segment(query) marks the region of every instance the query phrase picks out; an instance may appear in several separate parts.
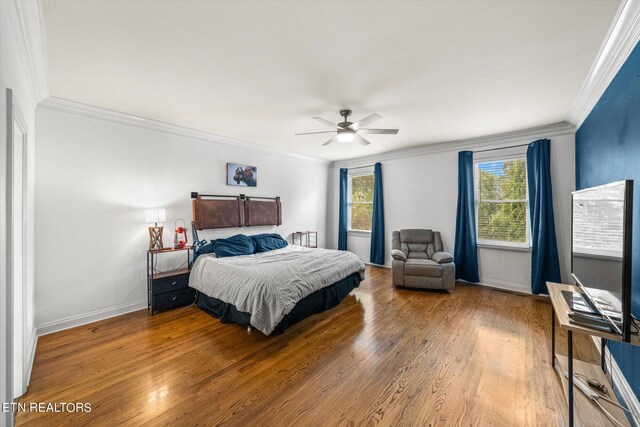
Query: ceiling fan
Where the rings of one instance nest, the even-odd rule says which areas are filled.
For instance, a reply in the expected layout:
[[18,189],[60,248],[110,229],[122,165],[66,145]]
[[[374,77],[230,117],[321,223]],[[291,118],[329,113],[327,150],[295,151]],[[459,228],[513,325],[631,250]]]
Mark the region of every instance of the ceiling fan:
[[336,130],[329,131],[298,133],[294,135],[304,135],[330,133],[337,132],[335,136],[325,142],[322,146],[326,146],[336,141],[343,142],[349,142],[356,141],[365,146],[371,143],[360,135],[365,134],[397,134],[399,129],[378,129],[364,128],[364,126],[382,118],[382,116],[374,113],[354,123],[347,121],[353,111],[346,109],[340,111],[340,115],[344,118],[344,121],[336,124],[320,117],[311,117],[315,120],[334,128]]

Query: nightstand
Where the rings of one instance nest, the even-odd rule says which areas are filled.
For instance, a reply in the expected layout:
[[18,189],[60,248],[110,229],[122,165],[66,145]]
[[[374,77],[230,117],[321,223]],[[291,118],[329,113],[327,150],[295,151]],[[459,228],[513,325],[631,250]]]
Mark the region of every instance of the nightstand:
[[195,301],[196,295],[196,290],[188,287],[190,270],[186,268],[162,272],[155,271],[155,258],[161,254],[186,251],[187,255],[187,266],[189,264],[192,248],[190,245],[185,247],[176,249],[170,248],[147,250],[147,276],[148,298],[148,307],[151,311],[152,316],[156,311],[161,311],[191,304]]

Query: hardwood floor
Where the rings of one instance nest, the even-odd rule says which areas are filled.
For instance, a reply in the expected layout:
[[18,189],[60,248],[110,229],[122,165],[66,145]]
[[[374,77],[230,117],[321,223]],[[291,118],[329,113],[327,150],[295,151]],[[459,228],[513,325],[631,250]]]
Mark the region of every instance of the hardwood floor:
[[[149,316],[144,310],[39,338],[30,387],[21,402],[89,402],[92,409],[89,413],[18,413],[16,425],[108,424],[281,426],[394,425],[566,425],[566,405],[561,386],[550,364],[550,305],[548,300],[496,291],[481,286],[459,285],[452,294],[392,288],[389,269],[369,267],[366,281],[336,308],[298,323],[283,335],[270,338],[236,325],[224,325],[195,307]],[[575,357],[596,362],[595,349],[586,337],[575,336]],[[559,352],[566,352],[565,338],[557,335]]]

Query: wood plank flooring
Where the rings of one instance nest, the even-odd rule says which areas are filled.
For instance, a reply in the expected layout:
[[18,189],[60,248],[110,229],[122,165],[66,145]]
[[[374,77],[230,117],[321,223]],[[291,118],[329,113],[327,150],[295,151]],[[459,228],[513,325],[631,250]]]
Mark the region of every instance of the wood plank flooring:
[[[566,405],[561,385],[550,364],[550,303],[545,299],[496,291],[480,286],[458,285],[452,294],[392,288],[389,269],[368,267],[366,281],[336,308],[300,322],[282,335],[270,338],[236,325],[224,325],[195,307],[150,316],[144,310],[39,338],[30,387],[20,402],[90,402],[92,409],[90,413],[18,413],[16,425],[63,425],[67,424],[130,425],[327,426],[412,425],[566,425]],[[588,361],[597,362],[595,348],[586,337],[575,335],[575,356]],[[566,338],[558,334],[558,352],[566,354]]]

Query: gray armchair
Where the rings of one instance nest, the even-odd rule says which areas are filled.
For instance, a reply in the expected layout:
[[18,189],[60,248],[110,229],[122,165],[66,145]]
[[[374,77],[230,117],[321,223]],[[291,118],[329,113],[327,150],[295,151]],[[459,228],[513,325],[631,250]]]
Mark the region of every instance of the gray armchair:
[[444,251],[440,232],[422,229],[407,229],[392,232],[392,270],[393,284],[398,287],[453,290],[455,286],[455,266],[452,255]]

